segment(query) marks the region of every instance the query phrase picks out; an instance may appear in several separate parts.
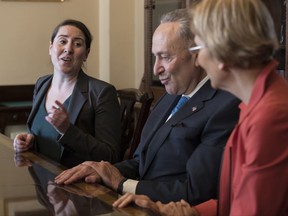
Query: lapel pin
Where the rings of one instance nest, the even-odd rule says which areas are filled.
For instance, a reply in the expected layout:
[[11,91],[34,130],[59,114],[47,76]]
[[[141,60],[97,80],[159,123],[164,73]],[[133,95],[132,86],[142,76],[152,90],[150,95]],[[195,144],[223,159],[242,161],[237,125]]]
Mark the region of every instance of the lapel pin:
[[197,107],[192,107],[192,112],[195,112],[197,109]]

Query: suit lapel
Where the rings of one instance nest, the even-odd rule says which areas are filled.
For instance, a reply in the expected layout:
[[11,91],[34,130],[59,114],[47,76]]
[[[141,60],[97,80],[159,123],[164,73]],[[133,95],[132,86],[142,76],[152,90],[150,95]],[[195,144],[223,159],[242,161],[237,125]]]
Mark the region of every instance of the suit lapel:
[[[88,77],[84,74],[85,73],[81,70],[78,75],[77,81],[73,91],[71,97],[67,111],[68,111],[71,124],[75,124],[81,110],[83,106],[88,99],[88,89],[89,83]],[[61,158],[62,158],[64,150],[63,146],[62,148],[61,146]]]
[[[209,79],[198,91],[194,96],[190,98],[188,102],[176,113],[165,123],[165,122],[174,106],[178,103],[177,102],[181,96],[169,96],[172,98],[163,101],[163,105],[159,106],[160,111],[157,110],[153,115],[157,115],[159,113],[166,113],[161,115],[161,121],[151,129],[152,133],[150,134],[149,139],[146,139],[146,145],[142,152],[141,156],[143,164],[140,163],[140,168],[139,172],[140,174],[140,178],[143,178],[146,172],[149,168],[160,147],[164,144],[166,139],[169,139],[169,135],[171,131],[174,127],[178,127],[184,119],[191,116],[205,107],[205,101],[210,100],[215,96],[216,90],[212,89],[211,85]],[[164,109],[168,112],[163,112]],[[166,107],[169,107],[168,111]],[[167,104],[170,102],[170,105]]]
[[[39,89],[36,90],[38,91],[34,97],[33,101],[35,104],[33,106],[27,121],[29,128],[31,128],[32,120],[34,117],[37,111],[38,110],[41,103],[49,88],[51,84],[52,78],[53,76],[51,75],[48,79],[43,81],[45,83],[41,84],[43,83],[38,84],[40,85]],[[36,89],[36,86],[35,87]]]
[[146,136],[144,141],[143,149],[147,149],[151,141],[155,135],[155,133],[158,133],[158,129],[164,124],[174,106],[176,105],[178,100],[180,96],[173,96],[169,95],[166,93],[155,105],[152,111],[149,115],[149,117],[145,125],[147,126],[148,125],[150,133]]
[[83,106],[88,99],[88,93],[89,81],[87,76],[85,76],[84,72],[80,71],[78,77],[75,87],[71,96],[70,102],[68,107],[69,117],[70,115],[70,120],[72,124],[76,124],[75,123],[80,112]]
[[147,165],[151,162],[147,163],[146,160],[150,161],[148,160],[152,157],[147,156],[148,147],[151,145],[154,145],[158,143],[154,141],[160,132],[161,128],[165,122],[174,106],[176,105],[178,100],[180,96],[173,96],[166,93],[162,96],[154,106],[154,107],[149,116],[145,124],[144,130],[146,130],[150,131],[146,134],[145,132],[145,137],[141,137],[141,142],[137,149],[135,153],[139,155],[140,159],[139,168],[140,177],[144,171],[144,169],[147,169]]

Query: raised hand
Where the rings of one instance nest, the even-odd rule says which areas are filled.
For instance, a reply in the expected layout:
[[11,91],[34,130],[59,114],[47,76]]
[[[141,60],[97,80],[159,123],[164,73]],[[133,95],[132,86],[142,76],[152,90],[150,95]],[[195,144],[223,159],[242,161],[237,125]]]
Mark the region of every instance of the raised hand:
[[45,118],[47,122],[48,122],[62,135],[66,132],[69,127],[70,124],[69,115],[66,109],[62,103],[56,100],[54,105],[52,107],[48,112],[48,114]]

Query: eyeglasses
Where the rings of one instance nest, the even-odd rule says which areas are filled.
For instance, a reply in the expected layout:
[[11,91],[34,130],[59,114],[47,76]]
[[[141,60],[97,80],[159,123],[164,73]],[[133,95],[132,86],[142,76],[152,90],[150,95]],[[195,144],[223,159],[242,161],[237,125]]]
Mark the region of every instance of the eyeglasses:
[[193,52],[201,49],[205,47],[204,45],[197,45],[199,46],[192,47],[188,49],[190,52]]

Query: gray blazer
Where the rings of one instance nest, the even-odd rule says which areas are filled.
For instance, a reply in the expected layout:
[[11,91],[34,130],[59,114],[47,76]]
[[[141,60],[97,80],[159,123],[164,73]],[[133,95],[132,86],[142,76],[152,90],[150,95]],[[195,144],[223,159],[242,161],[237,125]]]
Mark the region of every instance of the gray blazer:
[[201,88],[176,114],[165,123],[167,118],[181,96],[176,96],[165,94],[157,103],[148,118],[141,135],[140,143],[134,155],[133,159],[115,164],[116,166],[125,177],[140,180],[136,189],[136,193],[148,195],[154,201],[159,200],[165,203],[182,199],[187,200],[190,204],[195,205],[209,199],[217,197],[217,190],[222,153],[227,140],[238,120],[239,112],[238,105],[240,101],[227,92],[212,89],[209,80]]
[[[81,162],[87,160],[99,161],[104,160],[109,161],[113,163],[120,160],[120,141],[121,137],[120,110],[115,87],[103,81],[90,77],[80,70],[69,104],[68,111],[71,124],[65,134],[57,140],[56,141],[62,146],[62,157],[65,161],[65,165],[70,167],[76,165]],[[47,75],[37,80],[34,91],[33,106],[27,122],[30,131],[33,119],[45,95],[46,95],[52,80],[53,75]]]

